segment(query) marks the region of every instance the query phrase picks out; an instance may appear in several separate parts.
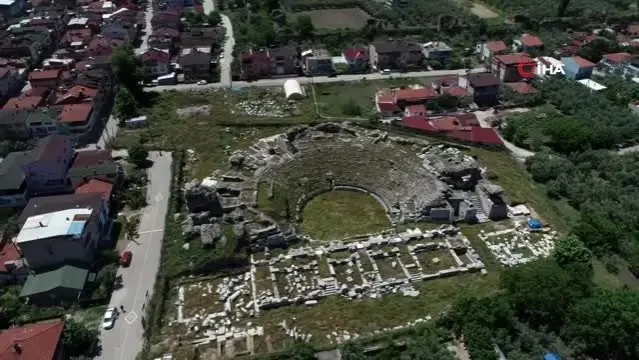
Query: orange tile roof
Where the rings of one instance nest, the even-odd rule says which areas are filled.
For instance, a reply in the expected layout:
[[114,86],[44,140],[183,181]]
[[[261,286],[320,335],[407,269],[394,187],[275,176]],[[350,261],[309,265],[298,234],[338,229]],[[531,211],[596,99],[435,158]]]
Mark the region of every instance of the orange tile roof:
[[436,98],[438,95],[434,89],[430,88],[419,88],[415,89],[401,89],[396,91],[395,96],[397,100],[412,101],[424,101],[430,99]]
[[89,193],[98,193],[103,194],[102,198],[107,201],[111,196],[113,188],[113,184],[108,182],[96,179],[92,179],[87,182],[77,187],[75,191],[76,194]]
[[17,247],[12,243],[9,242],[3,245],[0,245],[0,271],[5,272],[7,271],[6,267],[4,266],[5,262],[18,260],[21,257]]
[[26,96],[22,95],[20,96],[11,98],[7,102],[3,107],[3,109],[30,109],[35,108],[39,106],[43,103],[44,97],[42,96]]
[[60,71],[59,69],[55,69],[53,70],[49,70],[33,71],[29,73],[29,77],[28,77],[30,81],[37,80],[48,80],[57,79],[60,75]]
[[0,330],[0,359],[5,360],[49,360],[53,359],[55,353],[63,330],[64,323],[61,319],[53,321],[29,324],[21,327]]
[[88,120],[91,113],[93,109],[93,105],[89,103],[81,103],[79,104],[74,104],[64,105],[60,114],[58,122],[61,123],[68,123],[83,122]]

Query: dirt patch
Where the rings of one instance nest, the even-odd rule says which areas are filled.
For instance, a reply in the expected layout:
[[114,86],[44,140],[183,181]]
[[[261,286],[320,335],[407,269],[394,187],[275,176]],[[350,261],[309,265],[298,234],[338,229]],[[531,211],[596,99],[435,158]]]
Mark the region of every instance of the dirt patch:
[[176,112],[179,117],[183,117],[202,116],[208,115],[210,112],[210,106],[208,105],[203,105],[201,106],[193,106],[185,108],[180,109],[176,109]]
[[344,28],[360,29],[366,25],[368,19],[371,19],[371,16],[359,8],[346,8],[344,9],[337,9],[317,10],[300,12],[295,14],[297,16],[305,15],[310,17],[315,28],[335,29]]
[[480,18],[484,18],[486,19],[491,18],[495,18],[499,16],[499,14],[485,6],[485,5],[475,2],[472,3],[471,11],[472,13]]

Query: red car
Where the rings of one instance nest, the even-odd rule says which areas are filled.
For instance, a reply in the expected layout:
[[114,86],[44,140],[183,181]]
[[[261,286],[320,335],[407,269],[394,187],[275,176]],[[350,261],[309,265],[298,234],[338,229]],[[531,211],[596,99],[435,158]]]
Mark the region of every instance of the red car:
[[132,255],[131,251],[126,251],[122,253],[120,259],[120,265],[124,267],[128,267],[130,264],[132,259]]

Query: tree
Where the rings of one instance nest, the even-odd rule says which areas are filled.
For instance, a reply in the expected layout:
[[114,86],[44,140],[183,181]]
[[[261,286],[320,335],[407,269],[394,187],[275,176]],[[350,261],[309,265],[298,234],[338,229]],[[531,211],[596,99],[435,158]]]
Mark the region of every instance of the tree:
[[534,262],[508,269],[502,274],[501,285],[506,291],[513,305],[518,318],[534,327],[548,326],[551,330],[557,330],[561,328],[566,313],[572,304],[578,299],[589,293],[591,285],[588,279],[582,279],[574,277],[567,271],[558,265],[555,261],[549,259]]
[[281,358],[291,360],[315,360],[315,352],[312,346],[307,343],[303,341],[296,341],[293,346],[286,351],[286,355]]
[[365,360],[368,358],[364,352],[364,347],[360,343],[356,342],[349,342],[344,344],[340,350],[341,354],[341,360]]
[[574,235],[568,235],[560,238],[555,242],[554,256],[558,263],[562,265],[579,263],[586,264],[590,264],[592,254],[582,241]]
[[315,30],[314,26],[310,17],[305,15],[301,15],[296,18],[295,29],[300,40],[301,39],[307,40],[313,38]]
[[455,360],[453,354],[444,346],[433,328],[426,328],[421,335],[412,337],[407,343],[407,349],[402,353],[401,360]]
[[125,87],[136,97],[141,93],[140,77],[141,71],[137,58],[133,49],[130,45],[122,45],[115,48],[113,51],[111,59],[113,69],[119,84]]
[[149,154],[145,147],[140,143],[136,143],[129,151],[129,159],[136,167],[140,168],[144,168],[147,164],[147,159]]
[[69,357],[84,355],[90,356],[89,351],[94,343],[94,342],[98,341],[98,331],[94,329],[90,330],[82,324],[72,319],[74,318],[69,318],[65,320],[62,336],[62,345],[65,351],[65,355]]
[[222,18],[219,12],[217,11],[211,11],[207,16],[207,21],[210,26],[218,26],[222,22]]
[[362,109],[360,105],[356,103],[352,97],[350,97],[348,101],[345,102],[342,106],[342,110],[345,115],[352,116],[360,116],[362,113]]
[[114,113],[119,120],[120,125],[123,126],[125,121],[130,118],[135,116],[137,113],[137,103],[134,97],[131,93],[126,87],[120,86],[116,92]]
[[580,300],[569,312],[563,333],[573,347],[580,352],[597,359],[609,359],[622,360],[639,359],[639,348],[637,344],[636,335],[639,331],[639,292],[621,289],[614,290],[601,290],[591,297]]
[[557,16],[559,17],[563,17],[569,5],[571,0],[561,0],[558,9]]

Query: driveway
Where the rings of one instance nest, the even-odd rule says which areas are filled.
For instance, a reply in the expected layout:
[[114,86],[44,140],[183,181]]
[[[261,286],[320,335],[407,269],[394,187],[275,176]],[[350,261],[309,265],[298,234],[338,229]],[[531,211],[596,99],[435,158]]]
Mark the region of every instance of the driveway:
[[[226,30],[226,40],[224,46],[224,58],[220,59],[220,84],[227,87],[231,85],[231,65],[233,61],[232,53],[235,43],[232,24],[228,16],[221,14],[222,21],[222,25]],[[216,9],[213,0],[204,0],[202,4],[205,14],[208,14]]]
[[[535,153],[526,149],[520,148],[503,138],[501,134],[497,131],[498,136],[500,137],[503,142],[505,146],[512,154],[516,159],[522,161],[529,157],[535,156]],[[476,115],[481,127],[490,128],[491,126],[488,121],[488,119],[494,116],[492,109],[482,111],[476,111],[475,114]],[[524,112],[530,109],[512,109],[508,112],[515,113],[519,113]]]
[[153,8],[152,1],[149,2],[145,11],[145,25],[144,34],[141,38],[141,43],[140,47],[135,50],[136,54],[139,55],[148,49],[148,39],[152,32],[152,28],[151,21],[153,14]]
[[125,313],[121,313],[113,328],[109,330],[102,330],[100,336],[102,348],[102,354],[95,359],[102,360],[134,360],[144,344],[144,332],[141,322],[141,318],[145,312],[144,307],[152,295],[153,288],[159,266],[164,232],[165,221],[170,193],[171,171],[172,158],[170,152],[151,152],[149,158],[154,164],[148,171],[149,182],[147,196],[149,205],[143,210],[139,230],[139,236],[136,241],[129,244],[128,249],[133,254],[130,268],[119,268],[118,275],[122,275],[123,287],[112,294],[109,307],[117,307],[124,306]]
[[[372,80],[377,80],[393,78],[428,77],[459,75],[464,75],[467,71],[465,68],[460,70],[446,70],[424,71],[400,73],[393,73],[389,75],[384,75],[377,73],[350,75],[343,75],[335,77],[322,76],[314,77],[297,77],[274,79],[264,79],[251,82],[241,81],[237,81],[226,83],[222,82],[204,85],[190,84],[182,84],[167,86],[160,86],[149,88],[145,88],[145,91],[171,91],[169,90],[184,91],[211,88],[220,88],[231,87],[235,88],[252,87],[270,87],[283,85],[286,80],[293,79],[297,80],[300,84],[321,83],[353,81],[359,81],[363,79]],[[483,72],[486,68],[475,68],[471,72]],[[225,57],[230,54],[228,52]],[[226,59],[230,61],[233,59]]]

